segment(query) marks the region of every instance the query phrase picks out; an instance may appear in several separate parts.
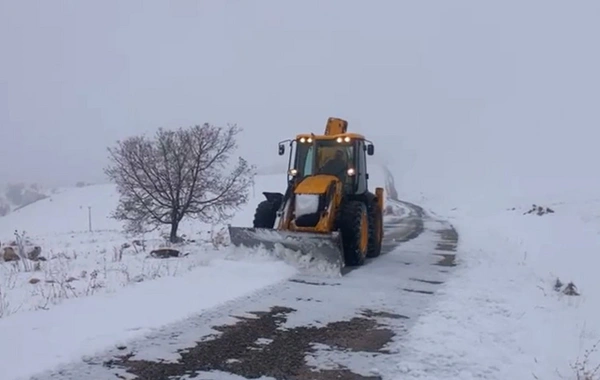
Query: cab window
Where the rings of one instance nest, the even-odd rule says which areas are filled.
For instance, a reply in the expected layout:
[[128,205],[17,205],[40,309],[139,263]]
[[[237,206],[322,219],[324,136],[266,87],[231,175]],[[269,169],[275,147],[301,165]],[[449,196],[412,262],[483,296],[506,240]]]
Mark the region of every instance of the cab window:
[[312,175],[313,173],[313,163],[314,153],[313,155],[314,147],[312,146],[311,145],[307,151],[307,153],[302,172],[304,176]]

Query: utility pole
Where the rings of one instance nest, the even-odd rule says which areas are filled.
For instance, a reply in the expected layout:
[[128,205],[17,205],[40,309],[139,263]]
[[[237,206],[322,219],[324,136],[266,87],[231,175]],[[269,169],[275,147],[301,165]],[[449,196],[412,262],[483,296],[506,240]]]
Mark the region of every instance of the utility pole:
[[88,206],[88,220],[89,228],[89,232],[92,232],[92,221],[91,210],[91,206]]

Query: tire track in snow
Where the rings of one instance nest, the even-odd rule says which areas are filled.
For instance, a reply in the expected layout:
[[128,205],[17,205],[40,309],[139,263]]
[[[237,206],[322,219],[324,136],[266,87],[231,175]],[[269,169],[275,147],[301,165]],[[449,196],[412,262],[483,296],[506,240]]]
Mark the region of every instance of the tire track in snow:
[[301,275],[262,290],[244,299],[233,301],[221,307],[172,326],[167,326],[151,336],[108,351],[84,362],[72,364],[38,379],[157,379],[239,379],[263,377],[269,379],[382,379],[394,375],[402,359],[401,353],[394,350],[394,344],[419,316],[451,273],[455,258],[458,235],[449,223],[435,219],[418,206],[390,198],[388,202],[398,214],[386,217],[386,237],[381,257],[369,260],[364,266],[349,270],[343,278],[329,279]]

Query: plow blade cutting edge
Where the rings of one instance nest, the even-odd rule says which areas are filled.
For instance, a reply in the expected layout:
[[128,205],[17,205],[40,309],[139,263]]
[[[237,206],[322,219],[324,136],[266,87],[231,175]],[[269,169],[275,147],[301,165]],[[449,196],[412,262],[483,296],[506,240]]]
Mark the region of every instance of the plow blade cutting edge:
[[310,257],[310,262],[319,265],[318,263],[326,264],[330,268],[334,268],[341,271],[344,266],[344,261],[339,233],[335,232],[326,234],[299,232],[283,231],[272,229],[255,228],[235,227],[229,226],[229,233],[231,242],[234,246],[239,247],[244,246],[250,248],[254,248],[263,246],[270,251],[275,251],[278,245],[280,245],[285,248]]

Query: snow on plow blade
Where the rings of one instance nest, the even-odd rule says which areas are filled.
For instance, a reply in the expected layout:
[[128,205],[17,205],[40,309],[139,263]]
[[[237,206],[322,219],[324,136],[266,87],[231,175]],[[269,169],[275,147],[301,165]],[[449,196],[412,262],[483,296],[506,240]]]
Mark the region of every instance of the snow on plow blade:
[[270,251],[276,253],[278,245],[308,258],[308,266],[316,269],[323,268],[341,273],[341,270],[344,266],[344,262],[339,233],[335,232],[326,234],[300,232],[284,231],[272,229],[236,227],[229,226],[229,233],[231,242],[235,247],[242,247],[255,248],[263,246]]

